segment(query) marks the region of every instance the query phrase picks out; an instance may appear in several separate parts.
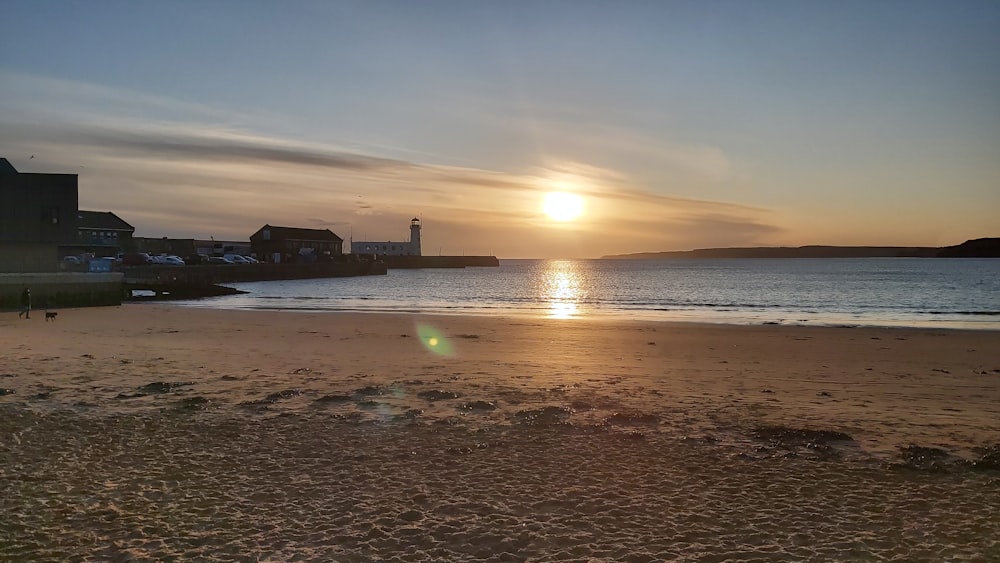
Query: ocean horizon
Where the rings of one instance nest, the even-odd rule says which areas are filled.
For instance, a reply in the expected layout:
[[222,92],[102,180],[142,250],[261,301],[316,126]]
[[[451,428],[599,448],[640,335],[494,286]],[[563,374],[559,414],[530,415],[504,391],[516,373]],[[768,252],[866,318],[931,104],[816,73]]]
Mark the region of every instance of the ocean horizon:
[[176,301],[176,305],[214,308],[330,312],[336,311],[519,316],[572,319],[611,318],[739,324],[788,324],[834,326],[892,326],[982,329],[1000,329],[1000,259],[861,258],[853,259],[556,260],[548,259],[503,259],[498,268],[432,269],[393,269],[385,276],[272,281],[228,284],[246,293],[189,301]]

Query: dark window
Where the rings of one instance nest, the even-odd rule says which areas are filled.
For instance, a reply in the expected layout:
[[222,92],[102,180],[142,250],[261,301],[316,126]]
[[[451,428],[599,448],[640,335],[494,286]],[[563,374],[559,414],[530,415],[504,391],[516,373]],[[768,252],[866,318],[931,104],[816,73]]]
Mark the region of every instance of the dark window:
[[42,208],[41,215],[41,221],[47,223],[55,225],[59,224],[59,208],[56,206],[46,206]]

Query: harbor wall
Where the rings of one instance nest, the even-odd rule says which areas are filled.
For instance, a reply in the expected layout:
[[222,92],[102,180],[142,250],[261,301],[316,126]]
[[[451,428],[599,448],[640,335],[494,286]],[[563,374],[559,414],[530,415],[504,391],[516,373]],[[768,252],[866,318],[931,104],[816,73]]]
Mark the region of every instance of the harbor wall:
[[127,284],[132,285],[137,283],[195,285],[214,285],[226,283],[357,276],[386,274],[386,263],[377,261],[346,262],[280,263],[197,265],[189,266],[168,266],[164,265],[130,266],[123,269]]
[[122,301],[122,290],[123,274],[118,272],[104,273],[73,273],[0,273],[0,309],[20,309],[20,298],[24,288],[30,288],[32,296],[32,309],[119,305]]

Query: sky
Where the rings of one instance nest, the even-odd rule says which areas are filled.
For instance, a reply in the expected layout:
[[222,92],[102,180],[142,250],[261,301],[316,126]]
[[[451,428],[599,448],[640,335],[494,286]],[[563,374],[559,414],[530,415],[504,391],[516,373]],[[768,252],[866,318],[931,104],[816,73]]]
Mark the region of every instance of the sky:
[[[136,227],[136,236],[244,240],[264,224],[332,230],[346,240],[407,240],[411,217],[421,218],[424,254],[492,254],[504,258],[592,258],[610,254],[737,246],[862,245],[943,246],[1000,233],[1000,1],[937,1],[508,1],[148,1],[0,0],[0,153],[21,172],[78,173],[80,209],[114,212]],[[560,222],[545,212],[544,200],[552,191],[577,194],[580,215]]]

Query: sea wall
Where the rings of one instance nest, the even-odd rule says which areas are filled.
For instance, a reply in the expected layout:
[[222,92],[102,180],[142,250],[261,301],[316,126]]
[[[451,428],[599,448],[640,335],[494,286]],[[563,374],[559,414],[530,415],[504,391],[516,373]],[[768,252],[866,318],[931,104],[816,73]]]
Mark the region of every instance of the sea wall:
[[359,261],[357,262],[325,262],[278,264],[273,263],[178,266],[157,265],[128,267],[124,268],[126,283],[130,285],[149,283],[163,285],[211,285],[242,282],[358,276],[369,275],[386,275],[386,266],[385,262]]
[[123,274],[117,272],[107,273],[0,273],[0,309],[20,309],[20,298],[24,288],[30,288],[32,296],[32,306],[37,309],[50,308],[120,305],[122,300],[122,286]]

